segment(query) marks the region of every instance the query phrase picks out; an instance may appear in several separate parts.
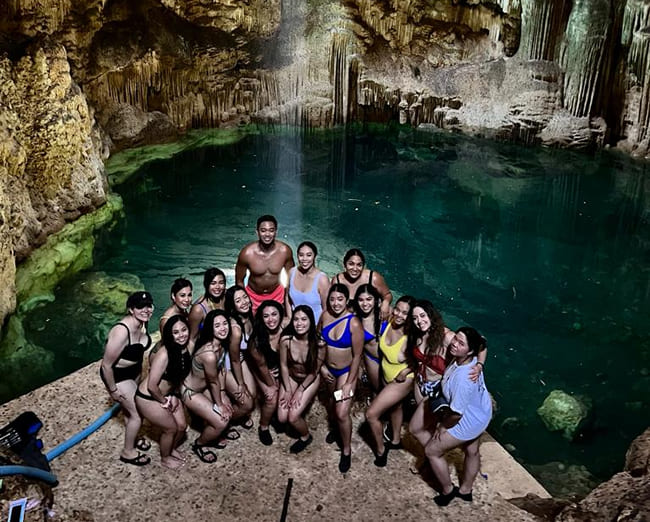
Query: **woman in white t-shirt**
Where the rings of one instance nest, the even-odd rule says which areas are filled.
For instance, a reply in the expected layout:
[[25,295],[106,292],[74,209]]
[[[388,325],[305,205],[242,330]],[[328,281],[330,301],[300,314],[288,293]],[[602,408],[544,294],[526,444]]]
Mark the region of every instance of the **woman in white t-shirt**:
[[[486,340],[472,327],[461,327],[456,332],[448,347],[454,361],[446,368],[442,381],[443,394],[449,403],[450,410],[437,425],[425,447],[425,453],[433,471],[442,487],[440,495],[433,498],[437,505],[445,506],[456,497],[468,502],[472,502],[472,485],[480,467],[479,436],[485,431],[492,417],[492,402],[481,373],[477,381],[473,382],[468,376],[477,361],[477,354],[486,348]],[[453,486],[447,462],[444,457],[445,452],[457,447],[462,447],[465,453],[464,468],[459,487]]]

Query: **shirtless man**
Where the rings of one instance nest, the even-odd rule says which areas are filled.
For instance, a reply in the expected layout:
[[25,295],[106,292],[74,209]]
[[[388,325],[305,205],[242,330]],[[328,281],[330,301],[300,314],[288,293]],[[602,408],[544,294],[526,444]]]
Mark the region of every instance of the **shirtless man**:
[[235,272],[236,284],[243,286],[244,278],[248,269],[249,276],[246,288],[253,306],[253,314],[257,311],[258,306],[265,300],[272,299],[284,306],[284,297],[285,289],[280,283],[280,274],[284,268],[287,273],[294,266],[294,262],[291,248],[284,242],[276,241],[277,221],[273,215],[265,215],[258,218],[256,229],[258,237],[258,241],[250,243],[241,250],[237,260]]

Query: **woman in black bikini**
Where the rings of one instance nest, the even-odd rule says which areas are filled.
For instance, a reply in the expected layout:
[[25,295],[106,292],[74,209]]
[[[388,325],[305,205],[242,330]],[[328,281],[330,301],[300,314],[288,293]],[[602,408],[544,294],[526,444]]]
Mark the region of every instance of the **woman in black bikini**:
[[[354,314],[347,312],[347,305],[349,298],[348,288],[342,284],[335,283],[330,287],[328,295],[327,308],[323,313],[320,320],[321,334],[327,345],[327,350],[325,364],[321,366],[321,373],[329,389],[330,397],[334,398],[333,393],[337,392],[336,402],[333,409],[330,400],[328,406],[330,417],[335,416],[338,427],[342,450],[339,465],[339,469],[343,474],[349,470],[351,463],[351,446],[352,424],[350,413],[352,398],[355,389],[362,357],[364,336],[362,324]],[[326,438],[326,442],[331,443],[336,440],[336,435],[331,431]]]
[[265,445],[271,445],[273,441],[269,428],[272,417],[277,408],[278,402],[280,367],[279,346],[282,330],[288,322],[284,315],[284,309],[277,301],[267,300],[261,303],[254,320],[253,332],[249,341],[248,351],[254,364],[256,380],[264,398],[261,408],[258,433],[261,442]]
[[[126,304],[128,314],[109,331],[100,370],[100,376],[112,399],[121,404],[125,417],[125,435],[124,446],[120,454],[120,461],[142,467],[150,462],[150,457],[136,450],[136,439],[142,420],[135,405],[134,396],[141,373],[144,353],[151,345],[151,338],[147,331],[147,325],[153,313],[153,301],[150,293],[142,291],[130,295]],[[142,444],[138,444],[138,449],[147,449],[151,445],[142,439]]]
[[308,305],[299,305],[294,309],[291,322],[284,332],[280,344],[280,364],[282,381],[278,406],[278,420],[282,423],[288,422],[295,428],[299,435],[299,439],[290,447],[290,452],[296,454],[302,452],[313,440],[306,422],[302,414],[313,400],[318,390],[320,382],[319,371],[324,359],[326,346],[324,341],[318,336],[313,311]]
[[205,317],[211,310],[221,309],[225,310],[225,301],[226,279],[224,272],[217,268],[212,267],[205,271],[203,280],[204,294],[192,307],[189,314],[190,334],[191,340],[196,340],[198,336]]
[[344,271],[333,277],[331,283],[339,283],[345,285],[348,289],[349,295],[354,297],[359,286],[365,283],[370,284],[375,287],[381,296],[381,320],[388,320],[390,313],[390,307],[392,300],[392,295],[382,275],[365,267],[365,256],[359,249],[353,248],[346,253],[343,259]]
[[174,315],[166,321],[163,331],[161,347],[152,358],[147,379],[140,383],[135,394],[135,404],[142,417],[162,430],[159,443],[161,456],[161,464],[167,468],[176,469],[182,466],[184,461],[182,454],[176,449],[184,436],[187,425],[184,408],[179,398],[179,387],[190,371],[191,357],[188,350],[189,336],[189,327],[187,319],[180,315]]
[[[207,314],[192,357],[190,373],[185,379],[181,387],[181,397],[184,404],[187,408],[206,422],[204,429],[192,445],[192,450],[204,463],[214,463],[217,459],[216,453],[207,447],[217,445],[221,434],[228,425],[233,411],[232,405],[225,391],[225,382],[226,378],[225,359],[231,331],[230,321],[225,312],[221,310],[213,310]],[[204,392],[208,390],[208,397]]]
[[170,292],[172,305],[164,312],[160,319],[159,325],[159,329],[162,337],[164,326],[167,320],[176,315],[180,315],[187,318],[192,304],[192,294],[193,290],[192,283],[188,280],[184,278],[178,278],[172,284]]

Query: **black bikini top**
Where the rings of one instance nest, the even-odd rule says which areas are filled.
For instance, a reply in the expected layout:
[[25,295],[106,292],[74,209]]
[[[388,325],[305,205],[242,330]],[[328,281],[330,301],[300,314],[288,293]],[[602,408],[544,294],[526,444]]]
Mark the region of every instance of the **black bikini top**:
[[131,344],[130,331],[127,325],[121,322],[116,324],[126,328],[127,332],[127,338],[128,344],[123,349],[118,360],[121,359],[132,362],[141,362],[145,351],[150,347],[152,341],[150,336],[147,331],[147,344],[145,347],[140,343]]

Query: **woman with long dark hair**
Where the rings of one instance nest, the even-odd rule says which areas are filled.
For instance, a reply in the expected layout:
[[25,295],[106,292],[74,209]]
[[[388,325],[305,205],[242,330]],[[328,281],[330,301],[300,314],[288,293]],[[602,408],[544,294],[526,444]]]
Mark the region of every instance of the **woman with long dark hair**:
[[392,294],[382,275],[365,267],[365,256],[359,249],[354,248],[347,251],[343,259],[344,271],[334,276],[331,281],[331,284],[337,283],[345,285],[348,289],[349,296],[354,296],[359,286],[364,283],[369,284],[375,287],[381,296],[381,316],[382,320],[387,320],[390,315],[390,307],[392,300]]
[[278,420],[282,423],[288,422],[299,433],[299,438],[290,448],[290,452],[296,454],[302,452],[313,440],[306,421],[302,414],[316,396],[320,382],[320,368],[324,360],[326,345],[317,332],[313,310],[307,305],[299,305],[294,309],[291,321],[282,334],[280,345],[280,363],[282,382],[279,398],[278,409]]
[[159,324],[159,329],[162,336],[165,323],[170,318],[176,315],[180,315],[186,318],[188,318],[192,303],[192,296],[193,288],[192,284],[188,279],[182,278],[177,278],[172,284],[170,292],[171,302],[171,306],[165,310],[160,319]]
[[364,331],[364,355],[363,360],[367,376],[373,392],[378,393],[381,385],[380,380],[380,366],[379,339],[385,328],[387,323],[381,321],[380,315],[381,297],[375,288],[369,284],[363,284],[358,287],[353,300],[353,307],[357,317],[361,320]]
[[210,311],[219,309],[224,310],[225,304],[226,277],[223,271],[218,268],[213,267],[207,269],[204,274],[203,281],[204,293],[192,307],[189,314],[190,334],[192,340],[196,340],[203,323],[205,317]]
[[[226,361],[227,374],[226,379],[226,389],[233,399],[235,408],[233,414],[233,420],[247,417],[241,425],[246,429],[252,429],[253,421],[248,416],[255,406],[256,389],[255,378],[250,370],[245,356],[248,348],[248,342],[253,330],[253,316],[251,300],[243,287],[235,285],[226,290],[225,297],[225,311],[231,319],[231,327],[232,331]],[[232,430],[227,438],[234,439],[238,438],[238,432]]]
[[[225,389],[226,374],[225,360],[231,332],[230,320],[223,310],[213,310],[207,314],[192,357],[191,370],[181,386],[181,397],[184,404],[190,411],[204,420],[206,424],[200,435],[192,445],[192,450],[204,463],[215,463],[218,455],[208,447],[218,444],[218,439],[229,423],[234,410]],[[208,394],[203,393],[208,389]]]
[[135,404],[142,417],[161,430],[160,445],[161,465],[175,470],[184,464],[183,456],[176,449],[184,436],[187,426],[184,409],[179,397],[179,387],[190,371],[191,357],[188,350],[189,338],[189,326],[186,317],[179,315],[174,315],[167,320],[163,329],[162,344],[151,360],[147,379],[140,383],[135,393]]
[[[350,414],[352,399],[357,383],[363,350],[363,326],[355,315],[347,312],[347,304],[349,300],[349,289],[343,284],[335,283],[329,288],[327,307],[320,319],[321,335],[327,345],[325,364],[321,365],[321,373],[328,387],[330,399],[328,406],[330,417],[334,416],[338,428],[338,437],[341,443],[341,452],[339,467],[340,473],[346,473],[351,467],[351,448],[352,422]],[[329,444],[338,438],[331,430],[326,439]],[[332,397],[336,400],[332,408]]]
[[[408,349],[408,341],[409,318],[415,299],[410,296],[403,296],[398,299],[392,313],[391,319],[381,336],[379,342],[379,349],[382,356],[381,361],[382,379],[383,387],[370,405],[366,413],[366,418],[371,429],[375,444],[375,465],[379,467],[386,466],[389,449],[401,449],[401,429],[403,418],[402,402],[412,390],[414,373],[412,364],[409,364]],[[394,440],[384,444],[381,417],[386,411],[390,411],[390,421]]]
[[318,252],[316,245],[310,241],[303,241],[297,248],[298,265],[289,270],[289,284],[287,288],[285,308],[289,311],[302,304],[310,306],[314,314],[314,318],[318,323],[322,311],[326,306],[327,292],[329,287],[329,280],[327,275],[316,267],[316,259]]
[[255,316],[253,332],[249,341],[248,350],[252,360],[258,387],[263,395],[264,399],[261,409],[258,431],[259,440],[265,445],[272,445],[273,439],[269,428],[273,415],[277,409],[280,384],[280,362],[279,347],[282,331],[288,322],[284,315],[284,308],[275,300],[266,300],[261,303]]

